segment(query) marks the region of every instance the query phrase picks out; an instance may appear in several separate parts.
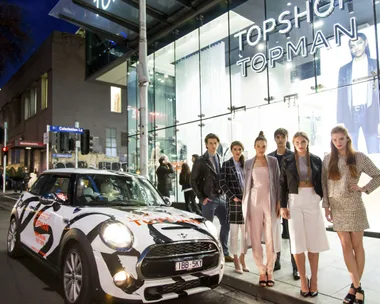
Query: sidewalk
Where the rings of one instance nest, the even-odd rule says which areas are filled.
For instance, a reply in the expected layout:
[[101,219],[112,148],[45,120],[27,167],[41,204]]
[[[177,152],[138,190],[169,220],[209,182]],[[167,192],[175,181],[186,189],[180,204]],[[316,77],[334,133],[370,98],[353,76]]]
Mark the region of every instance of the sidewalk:
[[[252,295],[275,303],[284,304],[307,303],[336,304],[341,303],[347,292],[351,283],[343,258],[340,242],[335,232],[327,232],[330,245],[330,250],[320,254],[318,280],[319,295],[314,298],[304,298],[300,296],[300,281],[294,281],[292,275],[292,268],[290,260],[289,244],[287,240],[282,240],[281,264],[282,268],[274,273],[276,283],[273,288],[263,288],[258,286],[259,274],[254,262],[251,249],[249,249],[246,257],[247,265],[250,269],[250,273],[238,274],[233,271],[234,267],[233,263],[226,263],[225,275],[222,283],[230,287],[243,291]],[[380,287],[380,239],[364,237],[364,247],[366,251],[366,265],[362,282],[363,289],[365,290],[365,304],[376,304],[380,303],[379,299]],[[307,272],[310,277],[310,268],[307,260]]]

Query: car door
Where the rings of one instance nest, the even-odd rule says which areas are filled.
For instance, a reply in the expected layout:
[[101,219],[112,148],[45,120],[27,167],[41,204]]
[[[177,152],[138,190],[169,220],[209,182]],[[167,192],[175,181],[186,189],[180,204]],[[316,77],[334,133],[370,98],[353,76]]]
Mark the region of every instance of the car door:
[[67,209],[73,209],[70,207],[71,189],[71,175],[51,174],[39,196],[39,203],[34,209],[34,216],[28,228],[32,231],[27,239],[29,248],[40,255],[42,257],[46,258],[56,249],[60,242],[63,230],[67,224],[67,221],[65,215],[67,213]]
[[35,241],[34,222],[35,217],[37,212],[42,208],[42,204],[40,200],[42,194],[44,190],[52,176],[48,174],[42,174],[33,185],[30,191],[22,195],[17,205],[19,221],[20,240],[27,248],[31,249]]

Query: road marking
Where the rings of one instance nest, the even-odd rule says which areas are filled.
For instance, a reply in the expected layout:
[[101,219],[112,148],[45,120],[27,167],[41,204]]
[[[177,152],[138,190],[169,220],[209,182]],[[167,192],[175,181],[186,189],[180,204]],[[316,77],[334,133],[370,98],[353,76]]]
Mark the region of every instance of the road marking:
[[19,198],[15,198],[10,196],[4,195],[3,197],[11,199],[17,201],[18,199]]

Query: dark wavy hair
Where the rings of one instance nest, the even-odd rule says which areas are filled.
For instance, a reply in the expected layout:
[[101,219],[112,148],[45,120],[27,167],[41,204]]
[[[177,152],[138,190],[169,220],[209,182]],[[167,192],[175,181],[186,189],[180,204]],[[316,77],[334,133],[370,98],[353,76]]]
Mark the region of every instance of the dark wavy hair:
[[[244,145],[239,141],[233,141],[230,146],[230,149],[232,153],[232,149],[234,146],[238,146],[241,147],[242,151],[244,151]],[[245,158],[243,154],[241,154],[239,160],[240,163],[243,168],[244,168]]]

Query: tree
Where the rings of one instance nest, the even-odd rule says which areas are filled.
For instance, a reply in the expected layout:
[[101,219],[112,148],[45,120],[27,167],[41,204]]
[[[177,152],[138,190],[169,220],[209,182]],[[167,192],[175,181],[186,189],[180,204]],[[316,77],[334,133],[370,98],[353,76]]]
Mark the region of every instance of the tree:
[[4,2],[0,2],[0,77],[5,74],[8,64],[17,65],[22,59],[26,51],[26,46],[31,40],[28,34],[26,25],[23,22],[23,17],[22,10],[19,6],[12,4],[2,1]]

